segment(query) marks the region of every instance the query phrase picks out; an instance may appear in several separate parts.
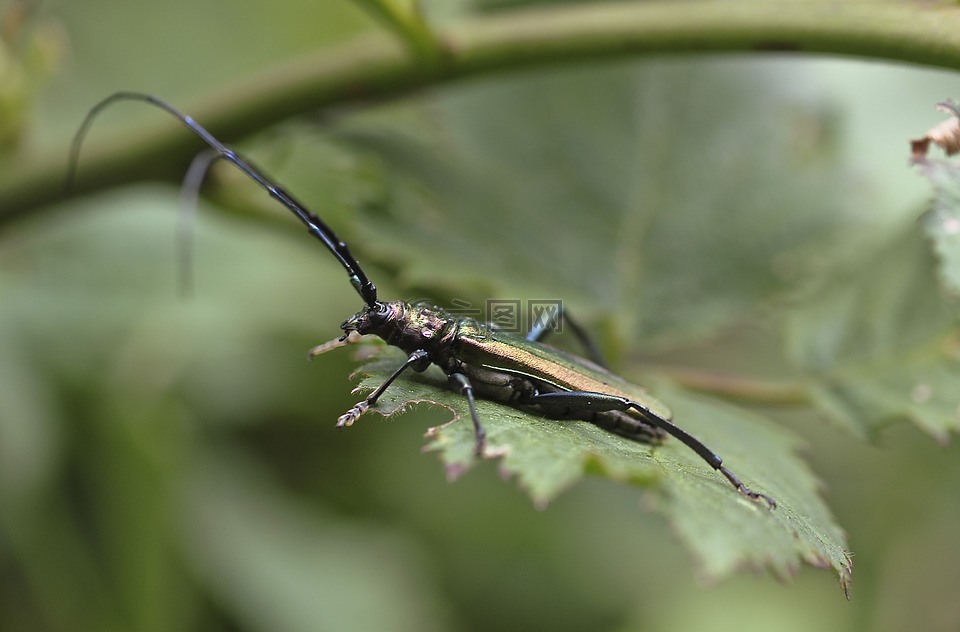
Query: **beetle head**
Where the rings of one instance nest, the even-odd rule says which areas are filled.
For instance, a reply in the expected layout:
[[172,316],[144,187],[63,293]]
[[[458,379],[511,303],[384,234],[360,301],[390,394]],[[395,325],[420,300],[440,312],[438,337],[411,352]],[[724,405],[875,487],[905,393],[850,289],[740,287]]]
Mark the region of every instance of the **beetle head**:
[[344,321],[340,327],[347,334],[354,331],[364,335],[371,334],[386,338],[385,334],[395,327],[391,326],[403,315],[403,303],[398,301],[390,302],[382,302],[377,300],[366,306],[358,312]]

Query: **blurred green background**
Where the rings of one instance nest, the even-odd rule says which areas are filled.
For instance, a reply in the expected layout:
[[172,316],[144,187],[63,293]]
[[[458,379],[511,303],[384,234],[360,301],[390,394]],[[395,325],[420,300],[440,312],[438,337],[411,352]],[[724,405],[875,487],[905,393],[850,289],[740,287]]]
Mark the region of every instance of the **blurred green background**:
[[[436,456],[420,454],[423,430],[446,417],[426,408],[385,423],[374,415],[339,433],[333,420],[354,402],[347,377],[356,365],[346,350],[306,363],[306,349],[331,338],[359,302],[331,257],[229,172],[216,171],[213,186],[217,207],[204,202],[195,227],[195,294],[187,301],[178,295],[175,239],[178,185],[142,183],[39,209],[0,227],[0,630],[585,630],[957,630],[960,626],[959,453],[906,424],[892,425],[870,444],[839,430],[805,408],[764,410],[806,440],[806,456],[855,554],[852,601],[847,602],[830,574],[804,566],[789,583],[751,572],[708,584],[660,517],[642,508],[643,491],[595,479],[584,480],[541,512],[488,462],[450,485]],[[602,214],[568,218],[524,199],[529,184],[549,188],[556,166],[605,174],[624,167],[622,156],[588,144],[623,135],[644,148],[632,176],[689,184],[688,157],[711,141],[746,152],[757,143],[738,125],[767,103],[788,103],[793,110],[765,111],[770,121],[790,121],[786,139],[766,133],[776,173],[766,179],[812,189],[789,166],[822,161],[830,187],[782,203],[792,217],[830,210],[844,220],[828,234],[770,236],[806,241],[802,255],[829,268],[910,225],[924,208],[927,185],[906,167],[907,141],[940,120],[930,106],[957,91],[953,73],[829,58],[729,56],[721,58],[647,59],[486,79],[438,88],[391,105],[341,110],[335,132],[305,123],[264,134],[248,150],[342,232],[369,267],[384,296],[482,297],[489,291],[561,293],[605,325],[603,339],[613,356],[630,358],[644,341],[674,364],[766,368],[779,354],[776,337],[738,304],[711,307],[717,328],[677,327],[684,315],[667,289],[640,316],[616,315],[619,297],[578,258],[575,242]],[[116,89],[144,90],[179,104],[279,61],[381,28],[351,3],[85,0],[42,3],[0,62],[5,91],[36,96],[3,113],[12,139],[4,170],[24,156],[66,157],[68,140],[91,105]],[[627,78],[640,109],[604,109],[605,94],[536,111],[544,128],[524,127],[512,159],[484,155],[484,127],[513,117],[511,99],[535,99],[535,85],[574,94],[594,80],[620,86]],[[438,165],[491,186],[458,193],[477,202],[465,217],[439,216],[449,192],[429,179]],[[128,104],[104,114],[103,128],[161,115]],[[406,181],[390,179],[389,140],[408,158]],[[700,205],[740,199],[693,181]],[[512,201],[517,224],[488,219],[484,209]],[[658,138],[630,117],[651,118],[670,134]],[[768,278],[741,301],[752,305],[776,283]],[[604,198],[612,186],[583,192],[584,204]],[[584,154],[561,156],[566,142],[580,142]],[[524,147],[547,147],[557,145],[549,160]],[[683,237],[663,248],[684,258]],[[457,117],[472,117],[472,145]],[[752,90],[720,89],[729,82],[746,81]],[[460,268],[443,257],[445,249],[462,256]],[[540,247],[562,254],[535,260]],[[452,136],[460,152],[441,153]],[[708,173],[717,167],[707,162],[690,171]]]

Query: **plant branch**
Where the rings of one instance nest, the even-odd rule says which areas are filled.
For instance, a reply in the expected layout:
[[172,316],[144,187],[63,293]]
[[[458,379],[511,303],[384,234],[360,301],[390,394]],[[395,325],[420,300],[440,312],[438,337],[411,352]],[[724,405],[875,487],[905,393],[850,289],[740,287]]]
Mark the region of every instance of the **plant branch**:
[[415,4],[401,0],[353,0],[360,6],[379,19],[401,37],[408,47],[419,59],[419,63],[429,65],[436,62],[440,54],[440,46],[429,26],[422,17]]
[[776,381],[751,378],[692,368],[670,367],[660,367],[658,371],[674,382],[688,389],[754,405],[791,406],[810,405],[810,400],[808,394],[802,383],[791,381]]
[[[184,108],[223,139],[234,140],[292,116],[332,106],[370,102],[461,79],[528,67],[648,54],[767,51],[852,55],[960,69],[960,7],[945,3],[800,1],[763,2],[732,0],[726,2],[655,0],[641,3],[599,3],[531,8],[475,18],[432,32],[443,53],[435,63],[426,64],[389,34],[378,34],[261,72]],[[198,147],[195,140],[166,120],[108,133],[95,130],[82,157],[77,192],[88,192],[133,181],[155,178],[178,180]],[[67,152],[66,142],[37,161],[6,170],[0,183],[0,224],[10,221],[32,208],[59,200]]]

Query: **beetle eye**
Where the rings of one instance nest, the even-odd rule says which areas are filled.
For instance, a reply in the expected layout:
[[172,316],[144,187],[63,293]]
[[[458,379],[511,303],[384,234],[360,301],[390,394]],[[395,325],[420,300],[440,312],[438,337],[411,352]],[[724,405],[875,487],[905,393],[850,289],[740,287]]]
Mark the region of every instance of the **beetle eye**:
[[387,321],[391,312],[390,308],[386,303],[378,302],[371,306],[367,313],[367,320],[374,326],[378,326]]

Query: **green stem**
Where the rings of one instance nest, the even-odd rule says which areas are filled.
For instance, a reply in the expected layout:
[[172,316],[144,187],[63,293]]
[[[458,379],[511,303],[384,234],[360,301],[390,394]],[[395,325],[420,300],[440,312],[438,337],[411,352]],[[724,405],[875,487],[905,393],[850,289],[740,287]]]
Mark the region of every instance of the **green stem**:
[[658,367],[658,372],[684,387],[689,389],[755,405],[792,406],[810,405],[810,401],[808,393],[801,383],[793,381],[780,381],[764,380],[696,369],[675,367]]
[[[232,140],[301,113],[333,105],[375,101],[459,79],[528,67],[647,54],[763,51],[825,53],[912,62],[960,70],[960,7],[944,3],[801,1],[756,2],[752,0],[702,1],[655,0],[647,2],[590,3],[541,7],[491,14],[438,30],[430,36],[443,48],[443,63],[425,64],[389,35],[378,34],[261,72],[185,108],[223,139]],[[110,134],[95,131],[82,159],[78,193],[148,178],[179,179],[189,158],[199,150],[195,140],[163,119]],[[0,185],[0,223],[14,219],[33,207],[58,201],[67,152],[65,147],[48,152],[44,159],[7,170]]]
[[440,57],[441,48],[429,26],[417,10],[415,4],[406,4],[401,0],[353,0],[358,4],[380,20],[399,35],[413,54],[417,56],[421,64],[432,66]]

